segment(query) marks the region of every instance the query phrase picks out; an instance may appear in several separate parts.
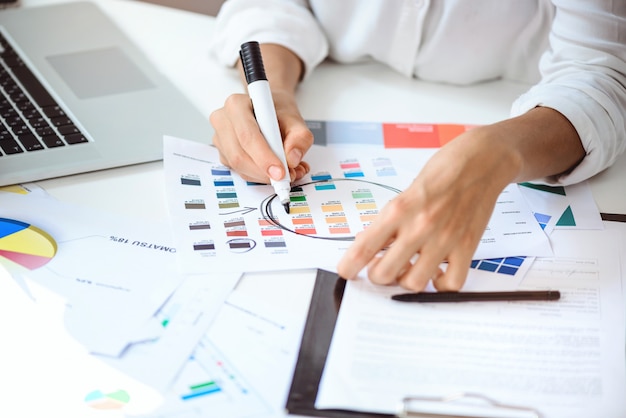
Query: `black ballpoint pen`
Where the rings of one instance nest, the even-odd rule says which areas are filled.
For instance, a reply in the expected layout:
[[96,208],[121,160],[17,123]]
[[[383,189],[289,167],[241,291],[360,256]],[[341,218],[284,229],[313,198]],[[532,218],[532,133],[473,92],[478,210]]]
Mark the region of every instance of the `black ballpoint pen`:
[[490,292],[432,292],[408,293],[392,295],[392,299],[397,301],[408,302],[435,303],[438,302],[460,302],[483,301],[552,301],[560,299],[560,292],[556,290],[547,290],[545,291],[512,291]]

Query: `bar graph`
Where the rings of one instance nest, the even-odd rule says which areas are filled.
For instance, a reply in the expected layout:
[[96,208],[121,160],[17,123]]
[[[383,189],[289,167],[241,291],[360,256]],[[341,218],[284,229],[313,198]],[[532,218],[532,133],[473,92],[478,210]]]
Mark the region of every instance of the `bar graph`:
[[188,387],[189,391],[180,395],[182,400],[187,400],[198,397],[203,396],[214,394],[221,391],[220,387],[213,379],[208,381],[189,385]]

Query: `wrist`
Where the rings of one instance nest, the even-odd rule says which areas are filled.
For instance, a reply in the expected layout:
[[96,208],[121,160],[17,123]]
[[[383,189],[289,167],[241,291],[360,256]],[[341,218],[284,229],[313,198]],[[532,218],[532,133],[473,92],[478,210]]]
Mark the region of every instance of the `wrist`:
[[497,190],[501,190],[508,184],[516,181],[523,169],[523,159],[520,153],[503,139],[498,128],[492,125],[474,128],[464,133],[443,147],[434,157],[438,162],[439,169],[432,172],[441,177],[451,176],[468,188],[493,186]]
[[519,148],[509,141],[506,130],[502,130],[499,125],[486,125],[488,126],[478,127],[471,131],[473,134],[468,140],[472,142],[471,153],[474,157],[477,164],[483,166],[486,172],[491,172],[493,178],[491,181],[499,183],[503,187],[510,183],[519,181],[524,171],[524,157]]

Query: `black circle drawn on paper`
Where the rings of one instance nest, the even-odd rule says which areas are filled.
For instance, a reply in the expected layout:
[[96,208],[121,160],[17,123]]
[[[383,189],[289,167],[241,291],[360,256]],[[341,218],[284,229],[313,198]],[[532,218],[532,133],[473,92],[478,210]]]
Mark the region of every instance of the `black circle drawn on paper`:
[[[260,211],[263,219],[275,226],[285,231],[301,236],[318,239],[337,241],[354,241],[355,237],[354,236],[342,237],[333,237],[313,235],[300,233],[281,223],[278,218],[274,214],[271,204],[277,196],[276,194],[272,194],[263,200],[260,205]],[[300,184],[293,186],[291,190],[292,192],[301,187],[318,184],[331,183],[345,181],[354,182],[358,182],[375,186],[380,187],[395,193],[399,193],[402,191],[391,186],[367,180],[343,178],[330,178],[332,179],[318,180]]]

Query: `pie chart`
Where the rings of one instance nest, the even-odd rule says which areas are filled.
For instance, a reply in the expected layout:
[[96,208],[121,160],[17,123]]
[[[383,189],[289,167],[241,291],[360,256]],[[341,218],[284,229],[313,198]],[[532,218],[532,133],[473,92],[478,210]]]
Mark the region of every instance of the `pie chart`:
[[12,219],[0,218],[0,263],[7,265],[14,265],[16,264],[29,270],[34,270],[41,267],[47,263],[53,258],[57,251],[57,245],[54,239],[46,232],[30,224]]
[[91,407],[95,409],[105,410],[120,409],[124,407],[130,400],[129,394],[123,390],[118,390],[110,393],[106,393],[100,390],[95,390],[87,395],[85,398],[85,402]]

